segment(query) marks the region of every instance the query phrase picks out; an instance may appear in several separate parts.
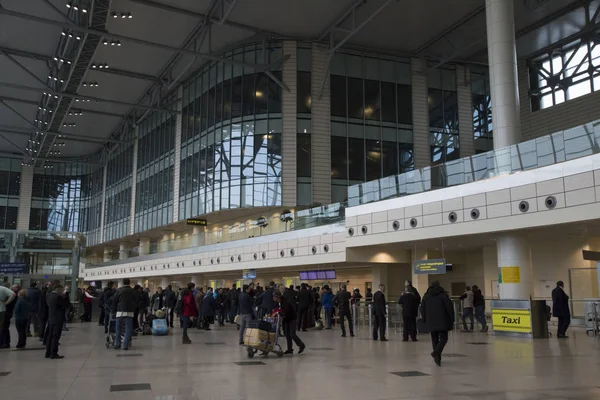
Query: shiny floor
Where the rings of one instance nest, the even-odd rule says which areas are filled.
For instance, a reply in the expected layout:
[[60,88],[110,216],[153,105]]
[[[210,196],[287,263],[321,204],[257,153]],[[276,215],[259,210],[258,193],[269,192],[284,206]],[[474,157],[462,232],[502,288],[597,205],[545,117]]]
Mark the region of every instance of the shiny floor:
[[435,366],[430,356],[430,343],[427,336],[421,336],[418,343],[403,343],[399,334],[391,331],[388,343],[371,341],[367,328],[361,328],[355,338],[341,338],[339,330],[299,333],[307,346],[305,354],[277,358],[274,354],[265,359],[255,356],[250,364],[245,349],[237,345],[237,330],[231,326],[207,332],[191,330],[192,345],[182,345],[179,328],[167,337],[137,336],[130,351],[107,350],[102,328],[94,324],[74,324],[61,340],[62,360],[45,360],[38,341],[29,339],[29,351],[0,350],[0,400],[56,399],[61,400],[131,399],[160,400],[323,399],[437,399],[441,400],[480,399],[492,400],[583,399],[600,399],[600,339],[587,337],[584,332],[571,330],[569,340],[516,340],[496,338],[489,334],[452,333],[441,368]]

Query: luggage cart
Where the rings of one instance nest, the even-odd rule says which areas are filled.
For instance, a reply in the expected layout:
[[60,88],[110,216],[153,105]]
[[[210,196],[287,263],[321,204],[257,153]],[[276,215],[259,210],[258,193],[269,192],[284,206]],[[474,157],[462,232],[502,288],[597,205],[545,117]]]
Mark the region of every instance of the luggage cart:
[[[271,328],[269,332],[274,334],[274,340],[265,347],[260,347],[249,345],[245,345],[247,350],[248,358],[253,358],[255,354],[259,351],[264,352],[260,355],[268,356],[269,353],[275,353],[278,357],[282,357],[284,355],[284,351],[278,343],[281,326],[282,317],[277,313],[270,317],[268,316],[263,319],[263,321],[271,324]],[[246,336],[243,341],[246,343]]]
[[[116,334],[116,315],[111,313],[109,317],[109,325],[108,332],[106,335],[105,342],[106,348],[109,348],[114,347]],[[122,332],[121,335],[121,342],[125,341],[124,340],[124,332]]]

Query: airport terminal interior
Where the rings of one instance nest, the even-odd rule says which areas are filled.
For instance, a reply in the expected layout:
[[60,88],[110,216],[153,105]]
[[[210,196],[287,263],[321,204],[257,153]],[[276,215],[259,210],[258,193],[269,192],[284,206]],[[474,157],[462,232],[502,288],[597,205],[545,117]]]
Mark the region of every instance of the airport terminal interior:
[[600,341],[600,0],[0,0],[0,399],[144,399],[148,400],[337,399],[589,399],[600,399]]

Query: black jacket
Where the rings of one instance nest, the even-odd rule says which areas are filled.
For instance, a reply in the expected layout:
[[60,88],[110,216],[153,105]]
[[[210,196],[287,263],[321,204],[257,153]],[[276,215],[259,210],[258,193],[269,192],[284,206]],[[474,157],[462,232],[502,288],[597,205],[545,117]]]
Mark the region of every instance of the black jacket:
[[350,313],[350,305],[351,293],[346,290],[342,290],[338,291],[334,299],[334,303],[338,309],[339,314],[345,313],[348,314]]
[[29,301],[31,305],[30,312],[33,313],[37,313],[39,309],[41,295],[41,291],[36,287],[30,287],[27,291],[27,296]]
[[150,298],[149,293],[144,290],[143,289],[140,293],[139,304],[140,308],[148,308],[150,305]]
[[410,285],[408,287],[411,292],[417,297],[419,305],[421,303],[422,299],[422,298],[418,291],[414,286]]
[[251,297],[248,293],[244,292],[240,294],[239,299],[239,311],[240,315],[250,315],[254,317],[254,314],[253,301]]
[[48,322],[50,325],[55,324],[62,326],[64,324],[66,317],[66,312],[68,305],[66,298],[62,296],[59,296],[56,292],[52,291],[46,295],[46,302],[48,309]]
[[262,293],[260,302],[262,310],[266,311],[265,312],[270,314],[273,310],[274,309],[273,290],[272,288],[268,288],[265,292]]
[[302,288],[298,294],[298,309],[301,310],[305,310],[309,308],[313,302],[313,295],[311,291],[306,288]]
[[214,317],[217,306],[216,300],[211,293],[210,295],[205,295],[204,299],[202,303],[202,316],[205,317]]
[[296,306],[297,302],[297,293],[295,290],[288,288],[286,288],[282,296],[291,304],[295,306]]
[[552,312],[555,317],[570,317],[570,312],[568,300],[569,300],[569,296],[566,294],[562,288],[557,286],[552,292],[552,297],[553,305]]
[[418,314],[419,306],[419,299],[413,292],[409,292],[402,295],[399,300],[399,304],[403,305],[402,312],[402,318],[417,318]]
[[48,318],[48,314],[47,299],[48,290],[47,287],[43,287],[45,288],[42,288],[39,300],[38,314],[41,319],[43,320]]
[[383,292],[378,290],[373,296],[373,314],[376,316],[384,316],[387,314],[386,309],[386,301],[385,296]]
[[422,318],[431,333],[432,332],[449,331],[453,329],[454,317],[454,309],[451,300],[440,285],[435,287],[430,287],[424,295],[422,305]]
[[284,323],[288,323],[296,320],[297,319],[297,315],[295,307],[295,305],[289,302],[283,295],[280,301],[281,313],[283,320]]
[[480,289],[478,289],[473,291],[474,296],[473,299],[473,306],[476,307],[481,306],[485,306],[485,299]]
[[138,305],[139,297],[139,293],[129,286],[123,286],[116,292],[112,301],[112,312],[116,314],[118,312],[127,312],[134,313]]
[[110,309],[112,303],[111,300],[112,296],[116,293],[115,289],[106,287],[103,291],[101,297],[101,305]]
[[171,308],[175,307],[177,301],[177,297],[174,291],[167,289],[166,288],[163,292],[164,304],[165,307]]
[[240,292],[237,290],[239,289],[233,289],[229,292],[231,292],[231,300],[232,306],[237,306],[239,303],[239,298]]

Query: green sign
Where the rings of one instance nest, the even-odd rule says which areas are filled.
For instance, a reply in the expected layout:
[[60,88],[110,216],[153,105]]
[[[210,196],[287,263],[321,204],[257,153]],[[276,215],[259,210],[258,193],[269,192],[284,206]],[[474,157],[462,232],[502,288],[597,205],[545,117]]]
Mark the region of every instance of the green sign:
[[446,274],[446,261],[443,257],[442,259],[420,260],[413,261],[413,270],[415,274]]

